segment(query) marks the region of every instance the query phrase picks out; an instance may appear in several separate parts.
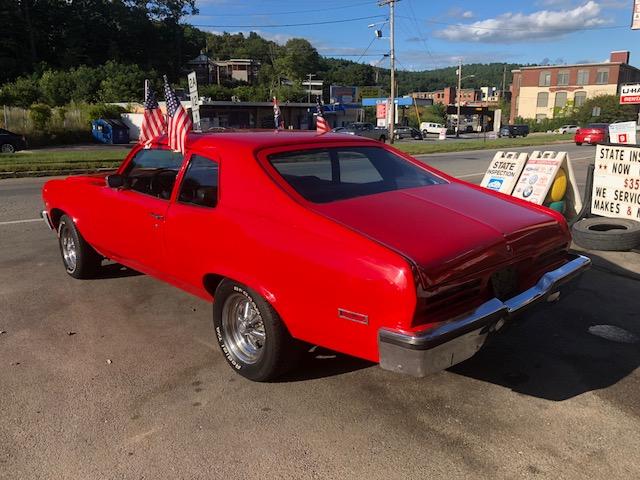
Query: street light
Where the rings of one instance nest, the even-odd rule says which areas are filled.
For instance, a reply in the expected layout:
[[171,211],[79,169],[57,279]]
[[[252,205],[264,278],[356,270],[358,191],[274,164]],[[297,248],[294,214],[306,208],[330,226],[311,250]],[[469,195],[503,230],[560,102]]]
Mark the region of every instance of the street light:
[[472,78],[476,76],[474,74],[462,77],[462,62],[460,58],[459,63],[459,67],[457,72],[458,74],[457,99],[457,110],[456,133],[456,138],[459,138],[460,121],[461,95],[461,84],[463,79]]

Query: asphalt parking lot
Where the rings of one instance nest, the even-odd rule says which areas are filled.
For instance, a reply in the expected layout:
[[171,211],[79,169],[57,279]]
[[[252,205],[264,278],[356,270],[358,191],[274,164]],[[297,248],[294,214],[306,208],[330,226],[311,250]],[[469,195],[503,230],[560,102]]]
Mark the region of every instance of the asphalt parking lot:
[[[640,255],[633,253],[587,252],[595,264],[560,302],[531,314],[499,336],[475,357],[449,370],[420,379],[390,373],[368,363],[322,350],[307,353],[296,371],[278,383],[260,384],[245,380],[230,370],[215,343],[209,304],[154,279],[113,265],[98,280],[76,281],[63,271],[55,236],[36,220],[40,206],[39,189],[45,179],[0,179],[0,421],[0,479],[180,479],[347,478],[359,479],[470,478],[627,479],[640,477]],[[423,156],[423,160],[466,180],[478,183],[493,151]],[[567,145],[581,186],[594,149]]]

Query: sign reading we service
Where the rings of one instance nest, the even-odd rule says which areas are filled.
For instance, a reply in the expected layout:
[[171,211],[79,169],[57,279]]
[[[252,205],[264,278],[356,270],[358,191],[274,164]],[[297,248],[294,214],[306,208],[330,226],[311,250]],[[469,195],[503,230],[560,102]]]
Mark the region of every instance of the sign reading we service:
[[523,152],[508,152],[499,151],[495,155],[481,182],[481,186],[493,190],[510,195],[512,192],[527,160],[527,153]]
[[640,221],[640,147],[609,145],[598,145],[596,151],[595,166],[591,209],[592,213],[604,216],[631,219]]

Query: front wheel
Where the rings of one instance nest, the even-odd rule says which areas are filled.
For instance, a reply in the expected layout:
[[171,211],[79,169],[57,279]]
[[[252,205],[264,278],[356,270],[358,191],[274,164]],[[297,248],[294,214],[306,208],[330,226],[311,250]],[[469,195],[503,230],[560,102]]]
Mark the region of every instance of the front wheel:
[[213,318],[217,341],[229,365],[239,374],[251,380],[261,382],[274,380],[293,367],[298,350],[296,341],[291,337],[278,314],[264,298],[250,288],[234,281],[224,280],[216,290],[213,309]]
[[96,274],[100,267],[102,258],[81,235],[70,217],[63,215],[60,220],[58,228],[59,245],[63,262],[67,273],[74,278],[80,279],[91,278]]
[[576,146],[581,146],[582,144],[582,142],[576,142]]
[[5,143],[0,146],[0,152],[5,153],[12,154],[10,153],[15,153],[15,149],[14,145],[9,143]]

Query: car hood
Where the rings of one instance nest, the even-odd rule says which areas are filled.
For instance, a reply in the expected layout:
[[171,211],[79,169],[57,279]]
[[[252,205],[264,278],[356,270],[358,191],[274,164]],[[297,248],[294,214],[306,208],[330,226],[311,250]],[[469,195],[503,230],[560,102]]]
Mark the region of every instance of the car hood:
[[324,204],[317,204],[313,207],[320,213],[385,245],[413,261],[420,271],[421,280],[425,288],[503,264],[508,264],[568,244],[567,234],[555,218],[533,208],[529,208],[461,184],[451,183],[394,191]]

